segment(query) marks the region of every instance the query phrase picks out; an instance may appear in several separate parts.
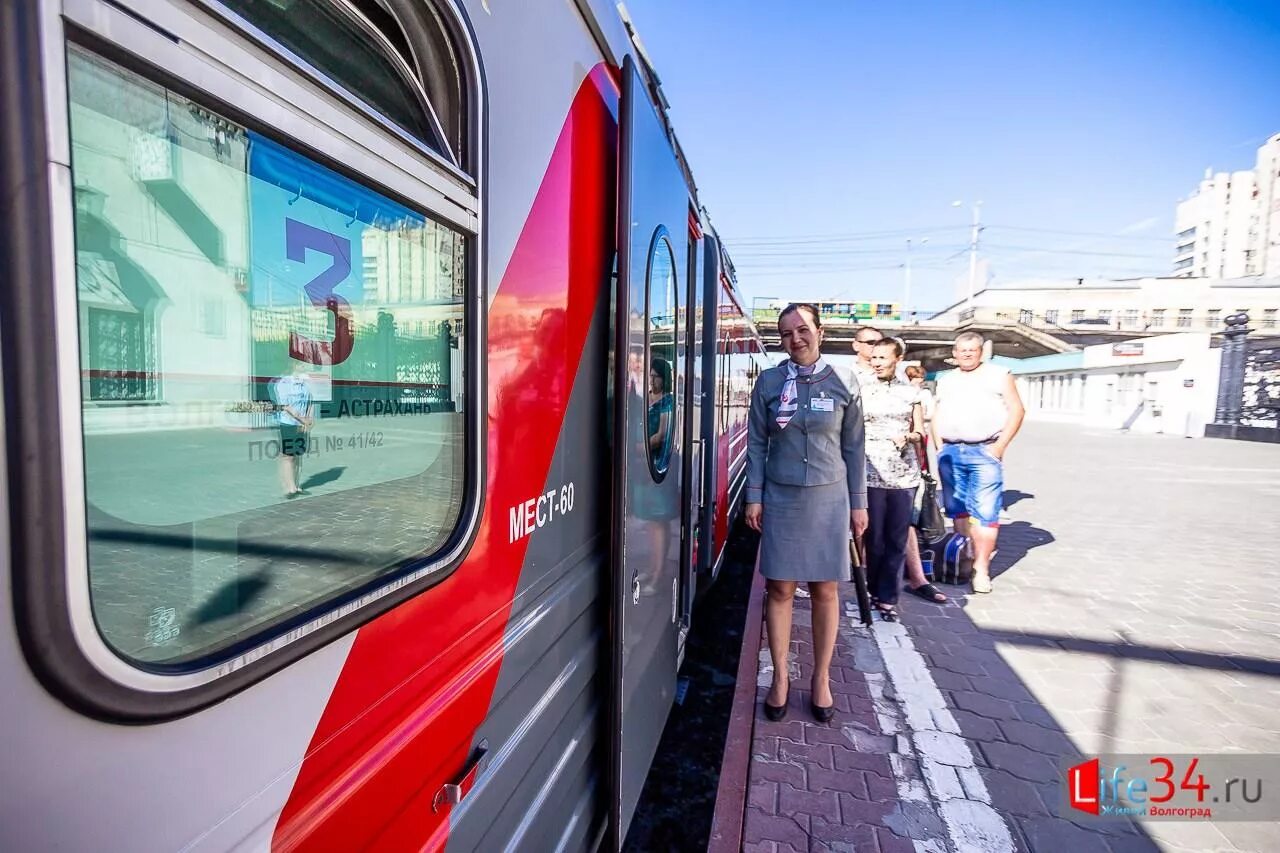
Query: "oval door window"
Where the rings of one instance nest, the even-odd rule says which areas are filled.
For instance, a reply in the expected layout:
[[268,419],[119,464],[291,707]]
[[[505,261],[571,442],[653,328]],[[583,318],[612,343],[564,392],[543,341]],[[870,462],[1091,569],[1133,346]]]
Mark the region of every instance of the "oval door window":
[[664,229],[660,229],[653,240],[648,269],[646,304],[646,347],[648,354],[648,385],[646,417],[646,432],[651,470],[656,480],[663,480],[670,463],[676,413],[674,389],[674,373],[676,353],[676,284],[674,255]]

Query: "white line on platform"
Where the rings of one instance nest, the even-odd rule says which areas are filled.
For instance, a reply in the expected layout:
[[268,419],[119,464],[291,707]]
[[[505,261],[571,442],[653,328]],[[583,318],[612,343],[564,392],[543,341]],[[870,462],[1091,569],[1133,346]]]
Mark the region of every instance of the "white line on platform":
[[[973,753],[920,654],[901,623],[876,622],[872,630],[904,719],[900,725],[891,712],[882,684],[869,680],[884,734],[897,735],[900,755],[890,756],[900,796],[905,800],[926,799],[918,780],[910,778],[900,756],[913,755],[919,762],[928,797],[937,807],[945,825],[952,850],[961,853],[1012,853],[1016,848],[1007,824],[990,803],[990,796],[974,760]],[[916,853],[937,853],[941,850],[936,841],[916,841]]]

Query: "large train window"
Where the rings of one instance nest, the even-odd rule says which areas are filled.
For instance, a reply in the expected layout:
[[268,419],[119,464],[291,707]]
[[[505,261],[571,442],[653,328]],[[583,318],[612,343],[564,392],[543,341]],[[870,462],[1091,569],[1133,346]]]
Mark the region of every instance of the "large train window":
[[654,236],[649,258],[646,294],[646,346],[649,366],[646,423],[646,435],[650,465],[654,478],[661,481],[665,476],[670,464],[676,416],[676,398],[673,380],[676,363],[676,323],[677,301],[674,255],[665,229],[660,229]]
[[442,551],[459,525],[465,503],[467,394],[462,361],[469,241],[461,232],[213,110],[73,44],[68,61],[90,603],[98,631],[116,653],[151,671],[182,671],[230,656],[341,602],[350,601]]
[[400,8],[404,20],[414,21],[431,10],[401,0],[221,0],[226,5],[379,112],[456,165],[466,167],[463,104],[456,57],[447,38],[442,37],[438,27],[412,26],[415,38],[410,40],[399,22],[385,7]]

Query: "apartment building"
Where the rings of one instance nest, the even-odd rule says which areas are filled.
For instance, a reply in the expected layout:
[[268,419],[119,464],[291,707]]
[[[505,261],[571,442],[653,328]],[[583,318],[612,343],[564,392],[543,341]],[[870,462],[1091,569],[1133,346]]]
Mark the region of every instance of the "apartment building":
[[1175,216],[1176,233],[1172,275],[1177,277],[1234,278],[1249,276],[1280,275],[1280,133],[1269,138],[1258,150],[1253,170],[1215,173],[1208,169],[1194,192],[1177,205]]

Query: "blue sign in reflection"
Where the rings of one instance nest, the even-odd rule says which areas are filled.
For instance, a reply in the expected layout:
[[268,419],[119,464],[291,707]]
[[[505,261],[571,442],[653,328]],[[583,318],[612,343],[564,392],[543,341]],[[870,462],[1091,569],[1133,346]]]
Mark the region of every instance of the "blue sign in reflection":
[[425,217],[258,134],[249,131],[249,172],[251,297],[254,307],[323,306],[334,295],[349,305],[362,302],[363,236],[368,227],[383,231],[424,225]]

